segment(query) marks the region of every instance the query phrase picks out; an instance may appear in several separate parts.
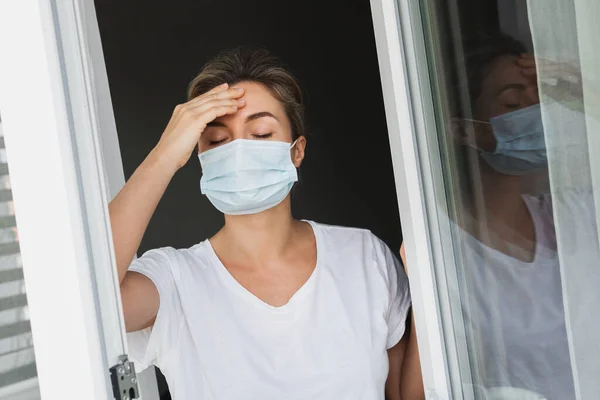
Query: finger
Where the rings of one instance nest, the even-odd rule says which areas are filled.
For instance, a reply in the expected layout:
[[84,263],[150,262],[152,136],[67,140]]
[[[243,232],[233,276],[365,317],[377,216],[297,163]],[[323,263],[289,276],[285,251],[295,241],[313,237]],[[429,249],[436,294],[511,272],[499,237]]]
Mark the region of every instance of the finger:
[[191,107],[195,107],[202,104],[215,100],[228,99],[236,99],[242,97],[244,94],[244,90],[241,88],[229,88],[229,89],[206,95],[201,98],[194,99],[189,103]]
[[527,77],[533,77],[537,76],[538,72],[537,69],[533,68],[525,68],[527,69],[522,69],[521,74]]
[[213,97],[219,94],[228,90],[229,90],[229,86],[228,83],[224,83],[190,100],[186,103],[183,106],[192,105],[204,99]]
[[572,75],[573,76],[578,76],[579,74],[571,68],[562,64],[549,64],[547,65],[543,65],[535,69],[523,70],[522,72],[524,76],[533,77],[538,75],[544,78],[564,79],[564,77]]
[[195,99],[201,98],[217,93],[227,90],[229,87],[228,83],[224,83],[216,87],[205,93],[203,93],[196,97]]
[[228,90],[229,86],[226,82],[214,88],[209,91],[198,96],[186,102],[187,103],[180,104],[175,107],[174,114],[180,114],[188,110],[190,107],[206,98],[211,98],[224,91]]
[[223,105],[224,106],[219,106],[211,108],[205,112],[199,114],[198,113],[196,117],[199,122],[201,122],[204,127],[211,122],[218,118],[229,114],[233,114],[237,112],[239,108],[237,106]]
[[521,59],[517,60],[517,64],[523,68],[536,68],[541,75],[541,73],[548,74],[555,74],[560,72],[567,73],[572,73],[578,69],[572,65],[568,63],[551,61],[546,59],[536,58],[531,58],[529,59]]
[[553,64],[544,65],[539,68],[540,73],[556,76],[554,77],[560,77],[560,75],[578,74],[578,69],[568,64],[562,63],[551,63]]
[[215,87],[209,91],[201,94],[188,101],[186,104],[192,103],[204,98],[205,98],[226,90],[230,87],[227,83],[224,83],[220,85],[216,87]]
[[521,67],[531,68],[532,67],[536,67],[536,60],[531,58],[532,59],[525,59],[521,58],[516,61],[516,64]]
[[220,92],[229,88],[229,87],[228,83],[224,83],[220,85],[215,87],[206,93],[208,94],[217,93],[215,92]]
[[234,106],[238,108],[242,108],[246,105],[246,101],[239,99],[217,99],[213,100],[210,100],[204,103],[196,105],[192,108],[190,108],[190,112],[196,113],[204,113],[211,109],[215,107],[230,106]]

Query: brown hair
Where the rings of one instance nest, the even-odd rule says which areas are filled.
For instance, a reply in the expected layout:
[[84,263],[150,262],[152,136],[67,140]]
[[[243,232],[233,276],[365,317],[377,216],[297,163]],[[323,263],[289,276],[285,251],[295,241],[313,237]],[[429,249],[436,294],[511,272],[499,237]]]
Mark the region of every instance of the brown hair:
[[266,87],[279,102],[283,105],[292,129],[292,141],[305,134],[304,108],[301,88],[296,78],[291,74],[283,63],[266,49],[258,47],[241,47],[224,51],[207,63],[200,72],[191,82],[188,89],[188,100],[194,98],[225,82],[231,85],[244,81],[259,83]]

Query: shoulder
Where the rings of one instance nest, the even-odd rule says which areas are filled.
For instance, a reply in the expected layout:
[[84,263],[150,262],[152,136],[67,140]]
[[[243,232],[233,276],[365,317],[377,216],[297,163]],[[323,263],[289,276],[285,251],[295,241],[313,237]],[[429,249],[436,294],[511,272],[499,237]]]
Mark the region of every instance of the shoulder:
[[139,259],[147,259],[176,261],[178,259],[184,257],[208,257],[210,248],[209,240],[206,240],[187,248],[164,247],[152,249],[145,252]]
[[308,221],[315,231],[317,237],[318,245],[322,246],[321,252],[326,253],[327,257],[331,264],[344,266],[346,268],[351,265],[359,265],[363,267],[381,269],[384,273],[389,265],[393,266],[397,263],[397,259],[386,244],[368,229],[328,225]]
[[330,225],[308,221],[312,225],[317,235],[323,242],[336,248],[341,248],[358,245],[371,247],[383,242],[369,230],[361,228]]
[[176,278],[187,268],[195,268],[207,265],[210,259],[210,245],[207,240],[188,248],[176,249],[172,247],[166,247],[158,248],[147,251],[140,257],[132,261],[129,270],[134,272],[138,272],[148,276],[152,276],[161,275],[161,276],[170,275]]

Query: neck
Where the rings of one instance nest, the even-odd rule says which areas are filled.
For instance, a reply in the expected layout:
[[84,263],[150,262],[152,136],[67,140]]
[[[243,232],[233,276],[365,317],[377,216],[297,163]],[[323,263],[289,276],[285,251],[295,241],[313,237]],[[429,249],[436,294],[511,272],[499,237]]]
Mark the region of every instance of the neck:
[[531,262],[534,256],[536,247],[535,226],[531,215],[522,197],[521,177],[501,174],[486,165],[481,167],[481,185],[475,190],[481,190],[482,204],[482,210],[476,209],[474,201],[470,203],[471,214],[474,218],[465,227],[471,234],[483,243],[503,253],[524,261]]
[[265,260],[280,257],[284,252],[294,233],[297,222],[292,218],[290,197],[288,196],[283,202],[272,208],[256,214],[246,215],[225,215],[225,225],[219,233],[228,245],[230,254],[240,257]]
[[521,220],[526,207],[522,198],[522,190],[521,177],[502,174],[494,170],[482,161],[480,165],[484,211],[486,218],[488,222],[501,221],[506,224],[512,225],[513,222]]

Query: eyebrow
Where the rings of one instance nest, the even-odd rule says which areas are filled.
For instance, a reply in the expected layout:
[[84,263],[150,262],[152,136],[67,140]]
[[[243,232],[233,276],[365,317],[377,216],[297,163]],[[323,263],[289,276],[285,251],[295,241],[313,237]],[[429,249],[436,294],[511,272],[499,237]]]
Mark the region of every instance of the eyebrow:
[[277,121],[279,121],[277,117],[273,114],[269,112],[266,111],[260,112],[247,116],[245,120],[245,124],[250,122],[261,118],[268,117],[275,119]]
[[499,95],[505,91],[511,89],[515,89],[523,91],[527,89],[527,86],[523,84],[515,83],[511,83],[513,84],[508,84],[501,87],[499,91],[498,89],[497,95]]

